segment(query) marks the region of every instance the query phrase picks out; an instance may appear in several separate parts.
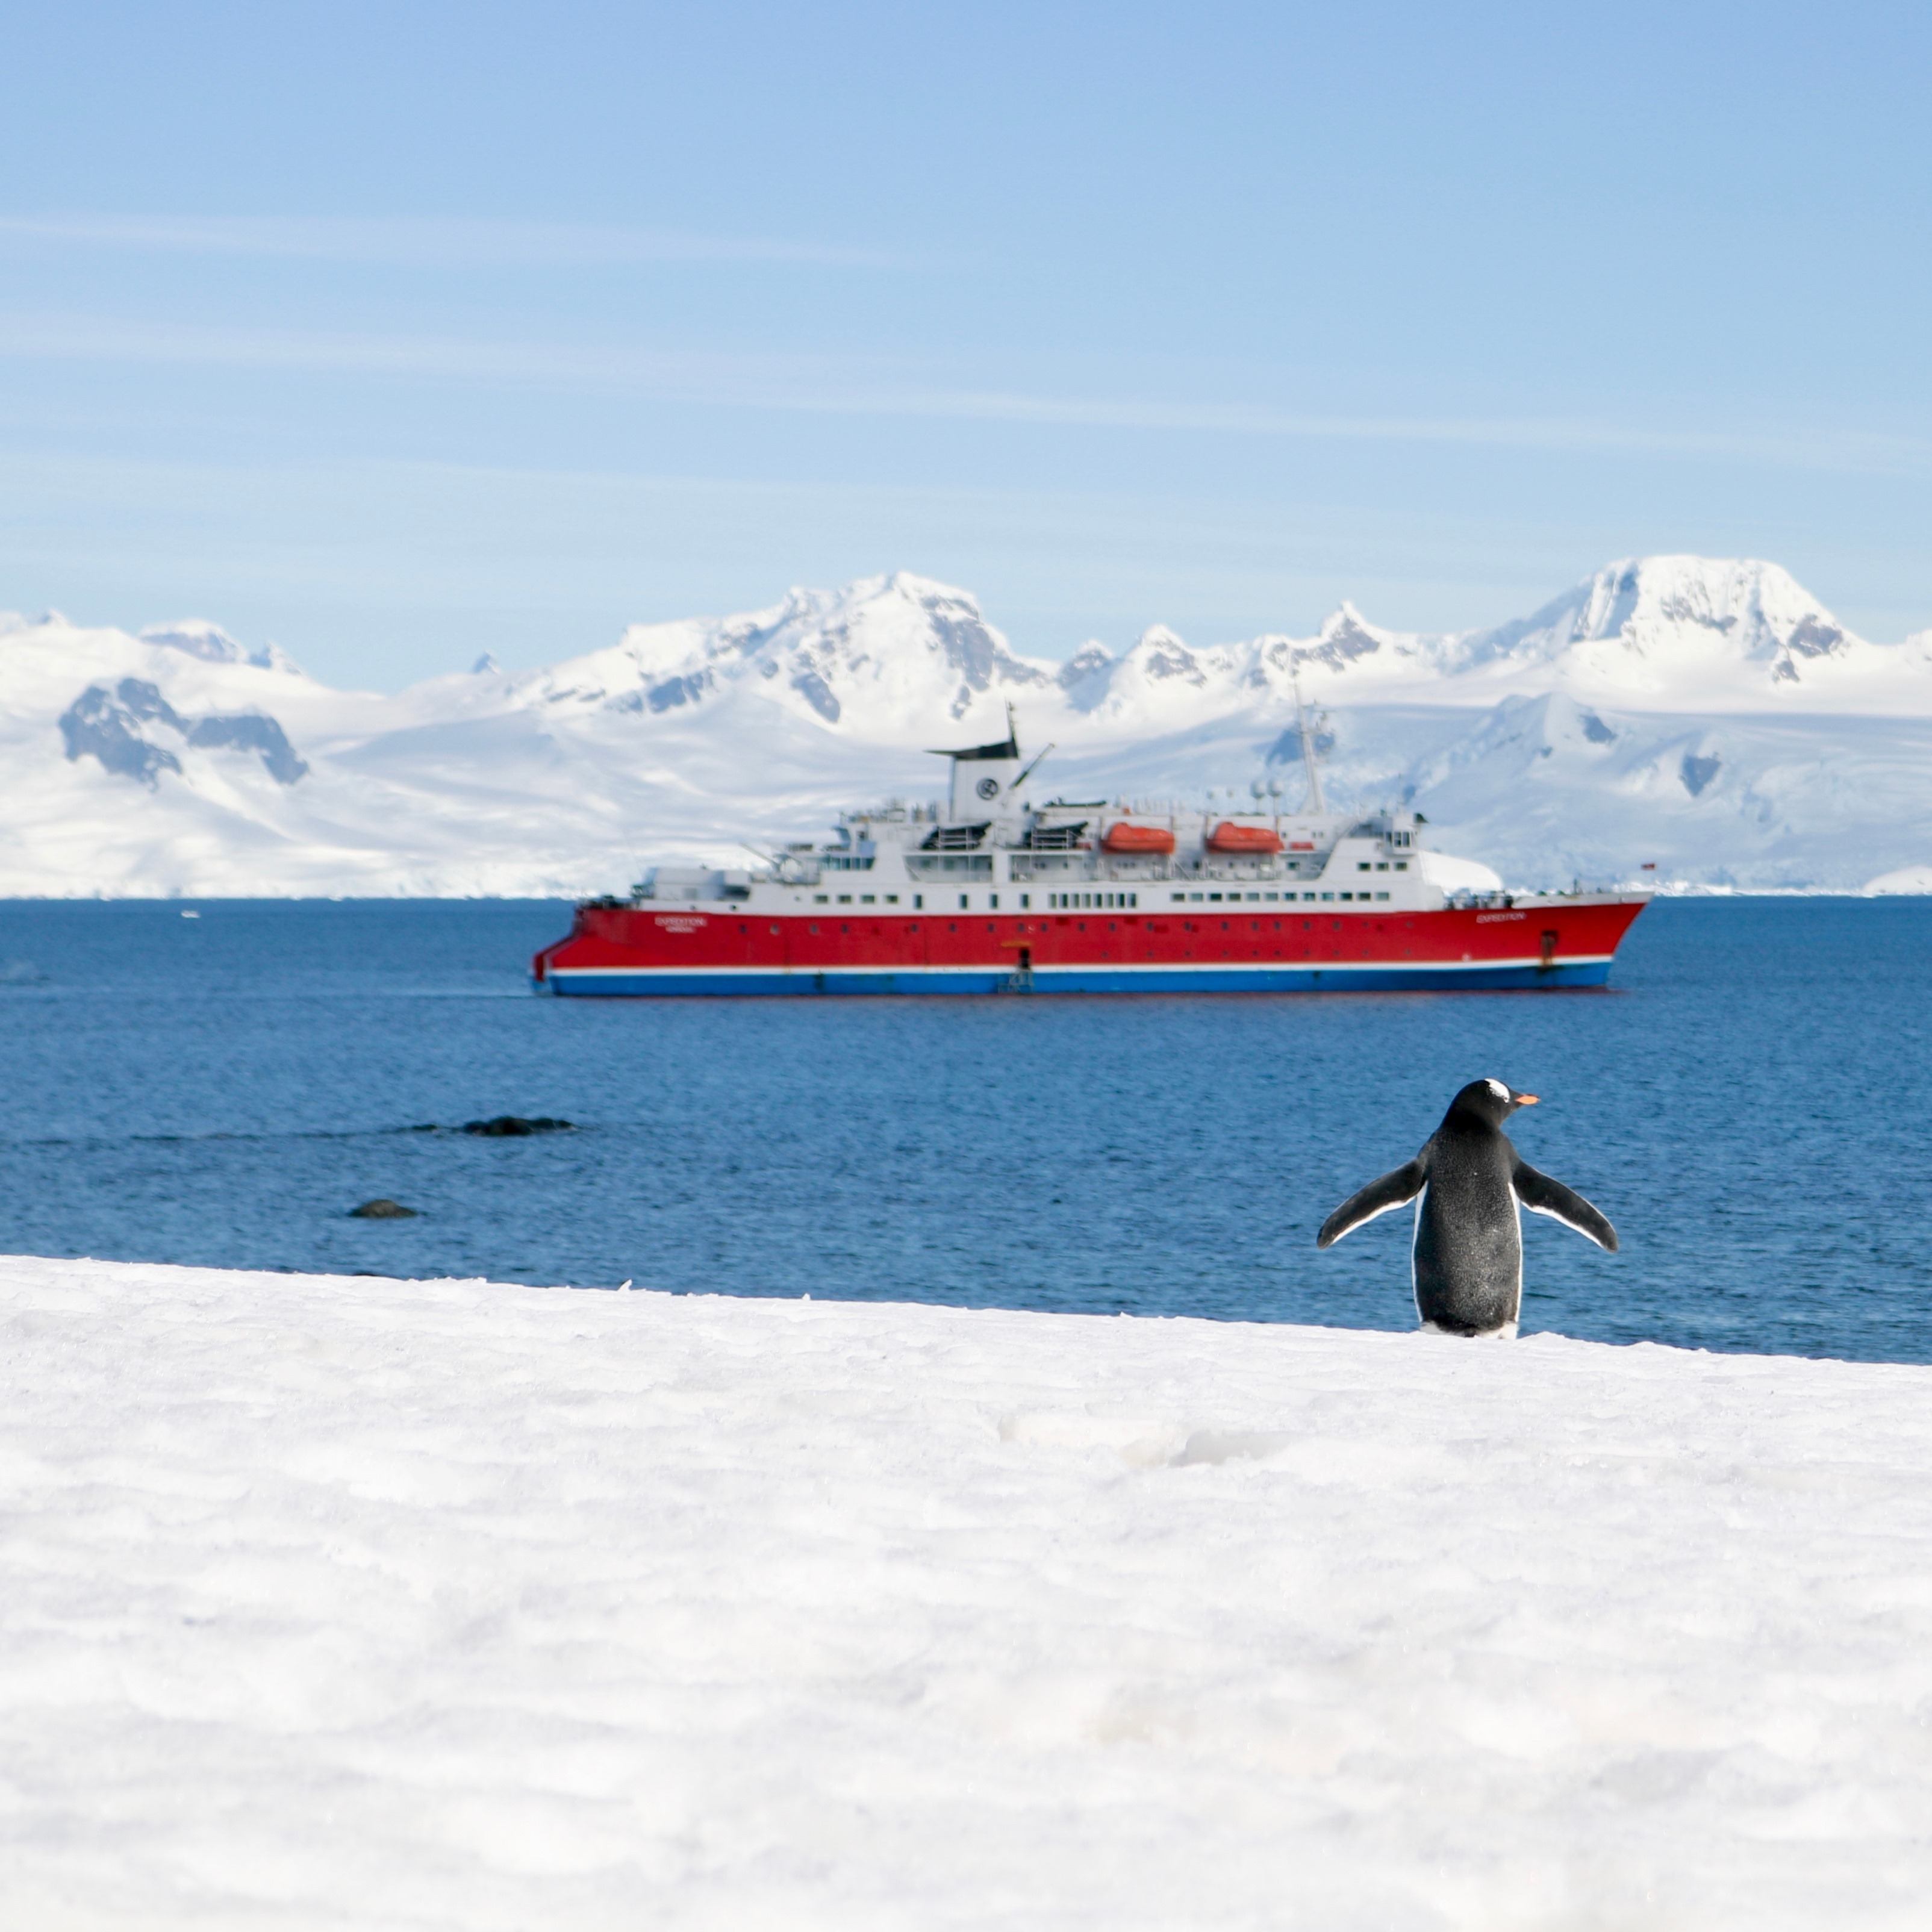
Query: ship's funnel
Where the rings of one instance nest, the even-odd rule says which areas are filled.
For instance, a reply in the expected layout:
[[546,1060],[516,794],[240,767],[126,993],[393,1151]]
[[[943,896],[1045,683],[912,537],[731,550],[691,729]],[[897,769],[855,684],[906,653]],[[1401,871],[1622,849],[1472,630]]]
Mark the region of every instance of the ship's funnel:
[[988,820],[1007,811],[1009,795],[1023,773],[1022,758],[1012,711],[1009,706],[1007,737],[1000,742],[960,749],[937,749],[932,754],[946,757],[952,761],[949,817],[952,820]]

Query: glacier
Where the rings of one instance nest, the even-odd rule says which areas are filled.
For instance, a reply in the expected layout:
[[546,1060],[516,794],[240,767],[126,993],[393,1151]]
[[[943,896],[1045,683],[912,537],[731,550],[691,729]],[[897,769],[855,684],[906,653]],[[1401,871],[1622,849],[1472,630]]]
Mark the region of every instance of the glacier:
[[1431,822],[1436,843],[1525,886],[1634,880],[1677,890],[1924,892],[1932,884],[1932,632],[1882,644],[1854,634],[1780,567],[1762,561],[1661,556],[1615,562],[1527,616],[1485,630],[1426,633],[1387,629],[1345,603],[1310,638],[1275,634],[1202,648],[1156,625],[1119,654],[1096,641],[1058,663],[1018,652],[967,592],[902,571],[827,590],[797,589],[760,612],[630,626],[610,647],[529,671],[505,672],[490,659],[392,694],[332,689],[271,644],[250,651],[213,622],[188,620],[135,632],[0,614],[0,892],[11,896],[574,896],[616,889],[660,860],[742,863],[747,848],[809,835],[839,809],[881,797],[932,795],[942,772],[926,751],[1004,734],[1008,704],[1030,749],[1053,745],[1042,794],[1202,796],[1272,783],[1300,800],[1297,692],[1320,712],[1324,790],[1341,809],[1412,805]]

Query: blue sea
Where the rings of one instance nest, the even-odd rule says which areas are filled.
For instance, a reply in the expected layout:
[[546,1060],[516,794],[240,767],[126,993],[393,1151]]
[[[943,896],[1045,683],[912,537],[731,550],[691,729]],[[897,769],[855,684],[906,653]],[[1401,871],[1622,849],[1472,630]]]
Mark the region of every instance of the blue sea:
[[[1391,1214],[1318,1255],[1314,1231],[1347,1193],[1412,1155],[1465,1081],[1492,1074],[1544,1097],[1510,1124],[1525,1156],[1596,1201],[1619,1228],[1623,1251],[1609,1257],[1554,1222],[1527,1216],[1525,1327],[1606,1341],[1917,1361],[1932,1354],[1932,901],[1731,900],[1659,902],[1637,921],[1607,992],[1497,994],[573,1001],[532,994],[528,956],[568,928],[568,908],[546,902],[14,902],[0,904],[0,1046],[8,1175],[0,1193],[0,1250],[238,1268],[616,1286],[1407,1328],[1408,1216]],[[464,1122],[506,1114],[567,1118],[571,1130],[518,1139],[466,1135]],[[418,1210],[410,1220],[361,1221],[347,1210],[380,1196]]]

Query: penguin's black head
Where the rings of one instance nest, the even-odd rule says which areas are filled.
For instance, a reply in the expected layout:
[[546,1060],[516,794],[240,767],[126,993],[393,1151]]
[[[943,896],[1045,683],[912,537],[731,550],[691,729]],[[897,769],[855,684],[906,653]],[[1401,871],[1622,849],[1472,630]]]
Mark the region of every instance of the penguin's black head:
[[1486,1078],[1472,1082],[1456,1095],[1449,1110],[1450,1114],[1472,1115],[1492,1127],[1500,1127],[1504,1120],[1520,1108],[1538,1104],[1538,1096],[1512,1089],[1498,1079]]

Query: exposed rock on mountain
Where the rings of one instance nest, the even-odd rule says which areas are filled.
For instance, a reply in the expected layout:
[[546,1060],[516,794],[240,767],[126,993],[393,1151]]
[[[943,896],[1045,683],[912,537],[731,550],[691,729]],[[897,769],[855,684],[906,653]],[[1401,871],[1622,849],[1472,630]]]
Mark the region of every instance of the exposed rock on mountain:
[[130,676],[122,680],[112,693],[100,684],[89,686],[60,718],[59,724],[69,761],[92,754],[107,770],[136,780],[156,790],[162,772],[182,772],[182,760],[174,752],[144,736],[142,727],[152,722],[163,726],[189,746],[256,752],[268,774],[280,784],[292,785],[308,773],[308,764],[297,756],[279,724],[273,718],[253,713],[183,719],[152,682]]

